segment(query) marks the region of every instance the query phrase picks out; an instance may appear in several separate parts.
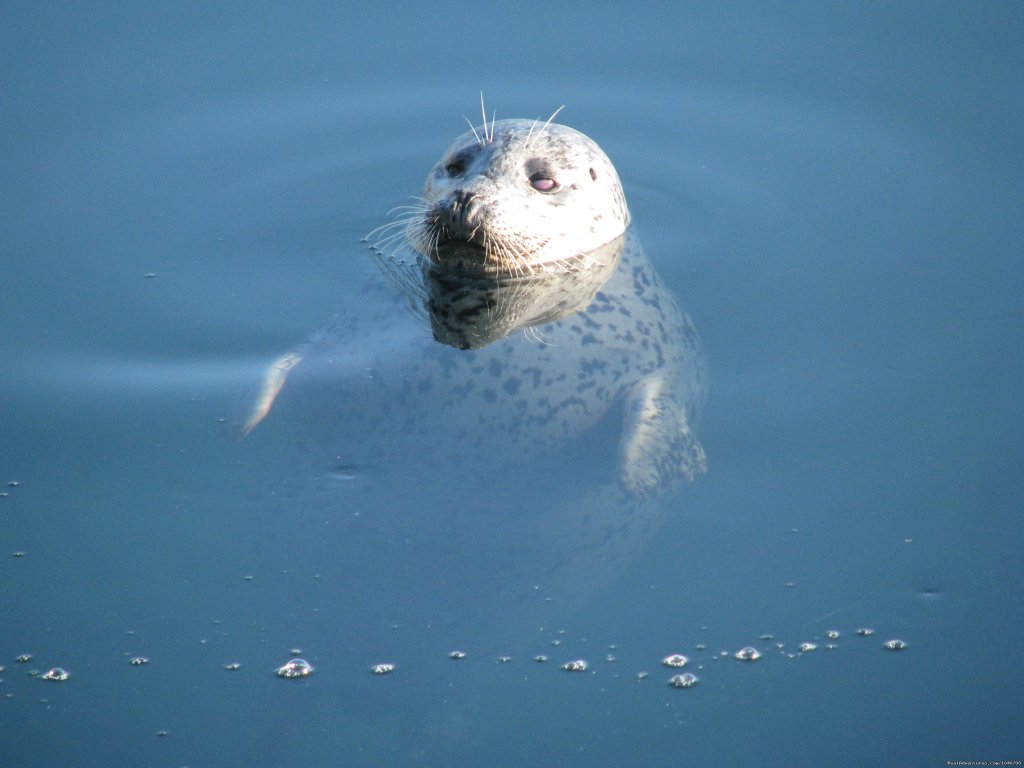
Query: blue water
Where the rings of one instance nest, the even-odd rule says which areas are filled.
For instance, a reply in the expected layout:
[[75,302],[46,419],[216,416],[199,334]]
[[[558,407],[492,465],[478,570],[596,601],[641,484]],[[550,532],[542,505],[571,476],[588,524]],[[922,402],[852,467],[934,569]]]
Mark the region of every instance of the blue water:
[[[31,3],[0,10],[0,345],[0,482],[0,576],[0,762],[4,765],[945,765],[948,760],[1021,760],[1022,606],[1021,353],[1024,9],[1017,3],[701,5],[552,9],[543,4],[372,6],[347,11],[333,4],[177,4],[160,8]],[[575,546],[506,518],[515,508],[543,512],[551,485],[522,483],[514,497],[483,503],[477,528],[463,489],[456,509],[438,501],[444,488],[485,488],[501,468],[462,465],[419,492],[344,462],[345,444],[325,442],[316,413],[345,413],[329,401],[282,407],[247,441],[238,432],[265,366],[341,313],[363,311],[356,287],[378,274],[360,239],[418,191],[431,164],[477,110],[480,91],[500,117],[544,117],[565,103],[558,119],[594,137],[616,164],[649,257],[701,332],[713,380],[700,432],[710,470],[671,499],[659,527],[558,590],[549,569]],[[660,658],[684,652],[702,681],[692,690],[669,689]],[[273,676],[295,647],[317,670],[301,682]],[[537,577],[537,594],[497,592],[505,573]],[[766,653],[753,665],[716,657],[751,643]],[[72,674],[65,683],[42,682],[28,673],[61,666]],[[582,655],[593,673],[572,676],[557,665]],[[594,469],[566,453],[565,478]],[[368,667],[389,660],[399,669],[377,678]],[[908,642],[903,653],[881,648],[890,637]],[[484,538],[489,513],[501,536]],[[602,424],[593,446],[613,438]],[[826,630],[842,632],[829,651]]]

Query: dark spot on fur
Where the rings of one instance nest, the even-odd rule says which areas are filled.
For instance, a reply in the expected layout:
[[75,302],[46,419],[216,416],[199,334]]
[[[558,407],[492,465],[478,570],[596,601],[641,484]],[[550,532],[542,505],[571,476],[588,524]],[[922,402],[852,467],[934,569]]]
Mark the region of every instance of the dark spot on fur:
[[597,181],[597,174],[594,168],[590,168],[589,173],[593,181]]

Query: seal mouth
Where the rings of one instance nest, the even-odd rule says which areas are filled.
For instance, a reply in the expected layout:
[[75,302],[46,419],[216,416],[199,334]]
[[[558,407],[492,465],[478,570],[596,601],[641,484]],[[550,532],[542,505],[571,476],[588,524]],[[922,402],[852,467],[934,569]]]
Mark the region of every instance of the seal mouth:
[[483,245],[472,240],[453,237],[445,233],[439,233],[435,246],[431,254],[431,261],[443,267],[478,272],[485,271],[488,267],[488,254]]
[[473,248],[483,251],[484,247],[482,242],[476,237],[476,232],[472,232],[468,235],[459,234],[446,227],[441,226],[437,228],[437,234],[435,240],[436,250],[455,248]]

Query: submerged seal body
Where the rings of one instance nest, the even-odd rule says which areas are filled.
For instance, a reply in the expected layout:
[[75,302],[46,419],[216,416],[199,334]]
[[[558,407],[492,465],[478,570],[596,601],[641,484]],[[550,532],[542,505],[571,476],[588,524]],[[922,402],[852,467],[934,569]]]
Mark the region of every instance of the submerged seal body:
[[705,454],[694,432],[705,395],[705,371],[700,342],[693,325],[652,268],[630,225],[630,215],[615,168],[595,142],[569,127],[518,119],[486,123],[457,138],[428,174],[420,204],[368,237],[372,249],[399,292],[378,283],[366,290],[362,311],[348,314],[303,347],[273,363],[245,429],[249,433],[267,415],[289,376],[320,382],[338,399],[333,406],[318,394],[323,409],[331,408],[345,437],[325,449],[354,465],[379,464],[403,458],[450,468],[480,462],[490,470],[511,469],[521,459],[555,455],[566,442],[587,433],[614,408],[622,408],[616,485],[631,498],[650,498],[705,471]]

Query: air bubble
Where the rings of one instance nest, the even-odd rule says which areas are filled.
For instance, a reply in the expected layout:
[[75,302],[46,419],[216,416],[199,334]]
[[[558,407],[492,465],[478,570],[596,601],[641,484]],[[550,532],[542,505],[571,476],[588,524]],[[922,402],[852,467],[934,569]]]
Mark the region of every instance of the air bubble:
[[673,676],[668,682],[670,686],[677,688],[689,688],[694,686],[700,680],[697,676],[688,672]]
[[70,675],[67,671],[59,667],[54,667],[41,675],[39,679],[47,681],[62,682],[69,679]]
[[310,675],[313,671],[313,667],[307,662],[300,658],[295,658],[290,660],[276,670],[277,676],[288,679],[292,679],[304,677]]
[[752,647],[748,646],[741,649],[734,654],[736,659],[744,661],[755,661],[761,657],[760,651]]

